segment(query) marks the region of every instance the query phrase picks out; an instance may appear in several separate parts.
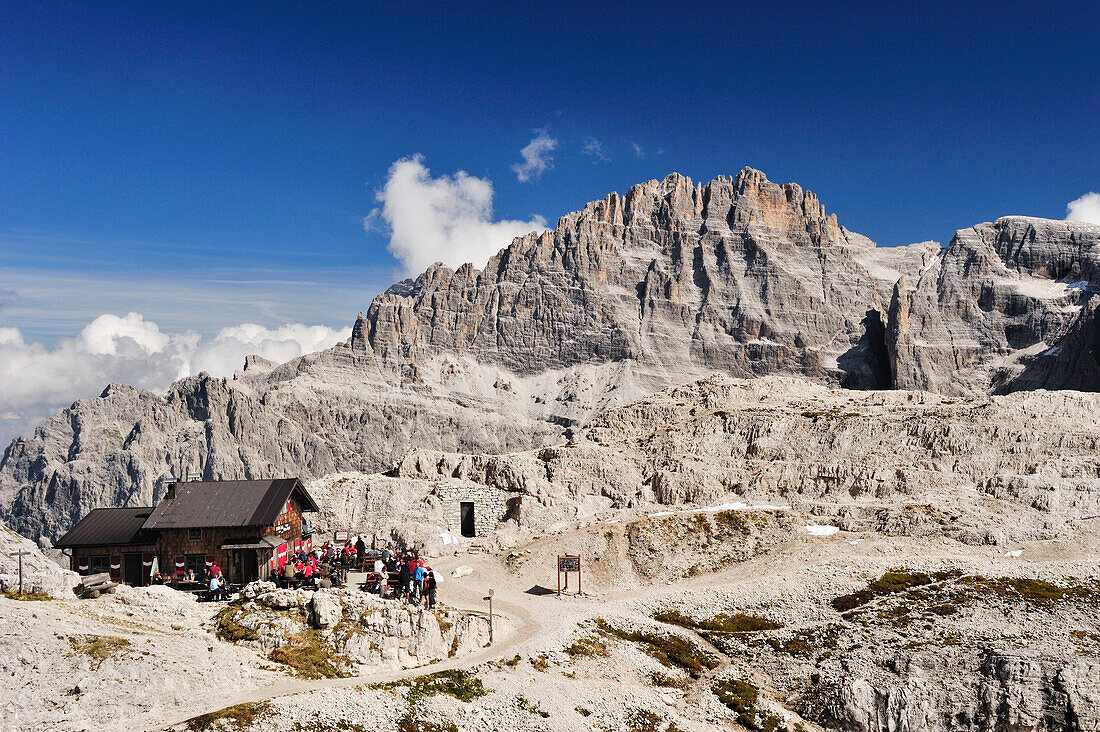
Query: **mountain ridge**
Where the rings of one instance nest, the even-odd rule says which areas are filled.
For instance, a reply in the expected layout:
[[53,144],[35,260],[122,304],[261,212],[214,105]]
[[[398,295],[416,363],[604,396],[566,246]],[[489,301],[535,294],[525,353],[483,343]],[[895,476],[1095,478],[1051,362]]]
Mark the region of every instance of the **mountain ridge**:
[[163,395],[115,384],[53,416],[30,437],[13,440],[0,460],[0,518],[21,532],[46,543],[95,506],[150,504],[169,475],[197,470],[207,479],[299,474],[307,478],[338,471],[389,468],[413,448],[490,453],[530,448],[556,441],[597,412],[718,371],[736,377],[788,374],[857,389],[919,389],[951,395],[974,395],[1040,388],[1100,389],[1098,306],[1100,286],[1100,227],[1012,216],[960,230],[945,249],[931,241],[886,249],[841,226],[814,195],[795,184],[773,184],[761,172],[749,169],[699,185],[678,174],[632,186],[625,195],[611,194],[559,219],[556,229],[518,237],[482,267],[433,265],[415,280],[399,282],[375,298],[343,344],[278,365],[252,358],[229,380],[202,374],[175,382]]

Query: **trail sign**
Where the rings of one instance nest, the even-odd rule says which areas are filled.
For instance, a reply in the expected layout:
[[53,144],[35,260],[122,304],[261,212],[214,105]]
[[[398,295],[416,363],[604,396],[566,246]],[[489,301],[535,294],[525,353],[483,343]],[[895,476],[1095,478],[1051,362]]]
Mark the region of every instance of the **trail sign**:
[[580,572],[580,556],[567,556],[558,556],[558,572]]
[[[575,572],[577,575],[577,595],[582,594],[581,589],[581,559],[579,555],[559,555],[557,558],[558,580],[558,595],[560,596],[563,589],[568,590],[569,574]],[[564,588],[562,581],[564,574]]]

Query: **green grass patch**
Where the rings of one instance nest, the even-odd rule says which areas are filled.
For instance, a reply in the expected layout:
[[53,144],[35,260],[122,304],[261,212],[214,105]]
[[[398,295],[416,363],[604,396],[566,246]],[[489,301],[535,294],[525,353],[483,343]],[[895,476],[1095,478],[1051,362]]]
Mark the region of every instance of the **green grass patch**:
[[862,590],[835,598],[831,603],[834,609],[840,612],[847,612],[866,604],[877,598],[905,592],[914,588],[926,586],[960,577],[960,573],[953,571],[938,572],[930,574],[905,570],[890,570],[871,582]]
[[426,719],[410,711],[401,719],[397,722],[397,732],[459,732],[457,725],[449,721],[441,721],[439,722]]
[[20,601],[50,601],[55,599],[46,593],[40,592],[25,592],[21,594],[17,591],[4,589],[2,595],[8,599]]
[[772,714],[762,714],[758,708],[759,694],[758,688],[746,679],[723,679],[712,684],[712,691],[722,703],[736,714],[738,723],[747,729],[762,732],[786,732],[786,727],[781,718]]
[[599,636],[589,635],[578,639],[564,649],[565,653],[574,658],[599,657],[605,657],[609,655],[609,651],[605,642]]
[[773,649],[793,656],[810,657],[823,650],[831,650],[837,647],[840,636],[844,630],[843,626],[837,625],[829,625],[802,629],[795,632],[787,639],[769,638],[767,642]]
[[649,655],[665,666],[678,668],[688,673],[693,678],[698,678],[706,671],[716,668],[720,662],[715,657],[687,639],[674,635],[641,630],[627,631],[612,625],[599,618],[596,625],[604,632],[616,638],[638,644]]
[[451,696],[463,702],[471,702],[488,693],[481,679],[474,674],[461,670],[446,670],[417,677],[408,680],[373,684],[368,688],[394,690],[400,687],[407,687],[406,698],[409,703],[414,705],[425,698],[442,694]]
[[273,649],[269,655],[270,660],[290,667],[296,676],[307,679],[340,678],[350,675],[340,669],[338,663],[344,659],[329,648],[318,630],[310,630],[291,637],[292,643]]
[[190,732],[203,732],[214,729],[221,729],[225,727],[244,729],[250,727],[261,715],[270,710],[270,705],[267,701],[235,705],[213,712],[194,717],[183,723]]
[[91,658],[91,669],[96,670],[108,659],[120,655],[130,648],[130,641],[124,638],[113,636],[100,636],[89,635],[69,637],[74,655],[82,655]]
[[678,625],[685,628],[698,631],[729,633],[750,633],[781,629],[783,625],[766,618],[739,613],[733,615],[725,614],[719,614],[707,619],[696,620],[675,610],[661,611],[654,614],[653,618],[658,621]]
[[215,635],[220,639],[230,642],[254,641],[259,639],[259,634],[254,630],[240,624],[239,617],[246,612],[241,605],[229,605],[218,612],[215,618]]

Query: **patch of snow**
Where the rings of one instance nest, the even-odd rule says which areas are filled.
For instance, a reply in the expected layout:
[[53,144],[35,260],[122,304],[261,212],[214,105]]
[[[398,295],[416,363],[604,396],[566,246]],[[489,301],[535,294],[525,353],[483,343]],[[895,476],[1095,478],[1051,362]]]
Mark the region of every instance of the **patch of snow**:
[[923,268],[922,274],[926,273],[938,264],[940,263],[942,256],[944,250],[943,250],[934,255],[928,264]]
[[1068,296],[1089,290],[1089,281],[1068,282],[1060,281],[1054,281],[1041,278],[1025,277],[1013,283],[1020,292],[1029,296],[1041,299],[1054,299]]
[[824,525],[807,525],[805,529],[807,533],[813,536],[830,536],[837,533],[841,530],[836,526]]
[[863,538],[859,538],[849,542],[849,544],[854,546],[864,541],[864,539]]
[[1013,550],[1005,553],[1005,557],[1017,558],[1023,555],[1023,549],[1019,550]]
[[740,502],[736,502],[706,507],[687,509],[676,511],[664,511],[647,514],[648,517],[660,517],[683,514],[708,513],[726,511],[781,511],[790,510],[791,506],[787,505],[779,506],[780,505],[760,504],[752,505]]
[[469,575],[473,572],[473,568],[469,566],[465,565],[461,565],[451,572],[451,576],[454,578],[458,578],[463,577]]
[[456,536],[448,532],[443,532],[439,534],[439,536],[445,546],[448,545],[456,545],[460,544],[460,539]]

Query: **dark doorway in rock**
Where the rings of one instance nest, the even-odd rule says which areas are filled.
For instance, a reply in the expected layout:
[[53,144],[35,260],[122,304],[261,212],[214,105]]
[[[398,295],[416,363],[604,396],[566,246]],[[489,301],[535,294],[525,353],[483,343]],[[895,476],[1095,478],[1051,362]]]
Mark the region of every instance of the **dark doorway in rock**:
[[475,525],[474,502],[460,502],[460,511],[461,531],[462,537],[475,537]]

